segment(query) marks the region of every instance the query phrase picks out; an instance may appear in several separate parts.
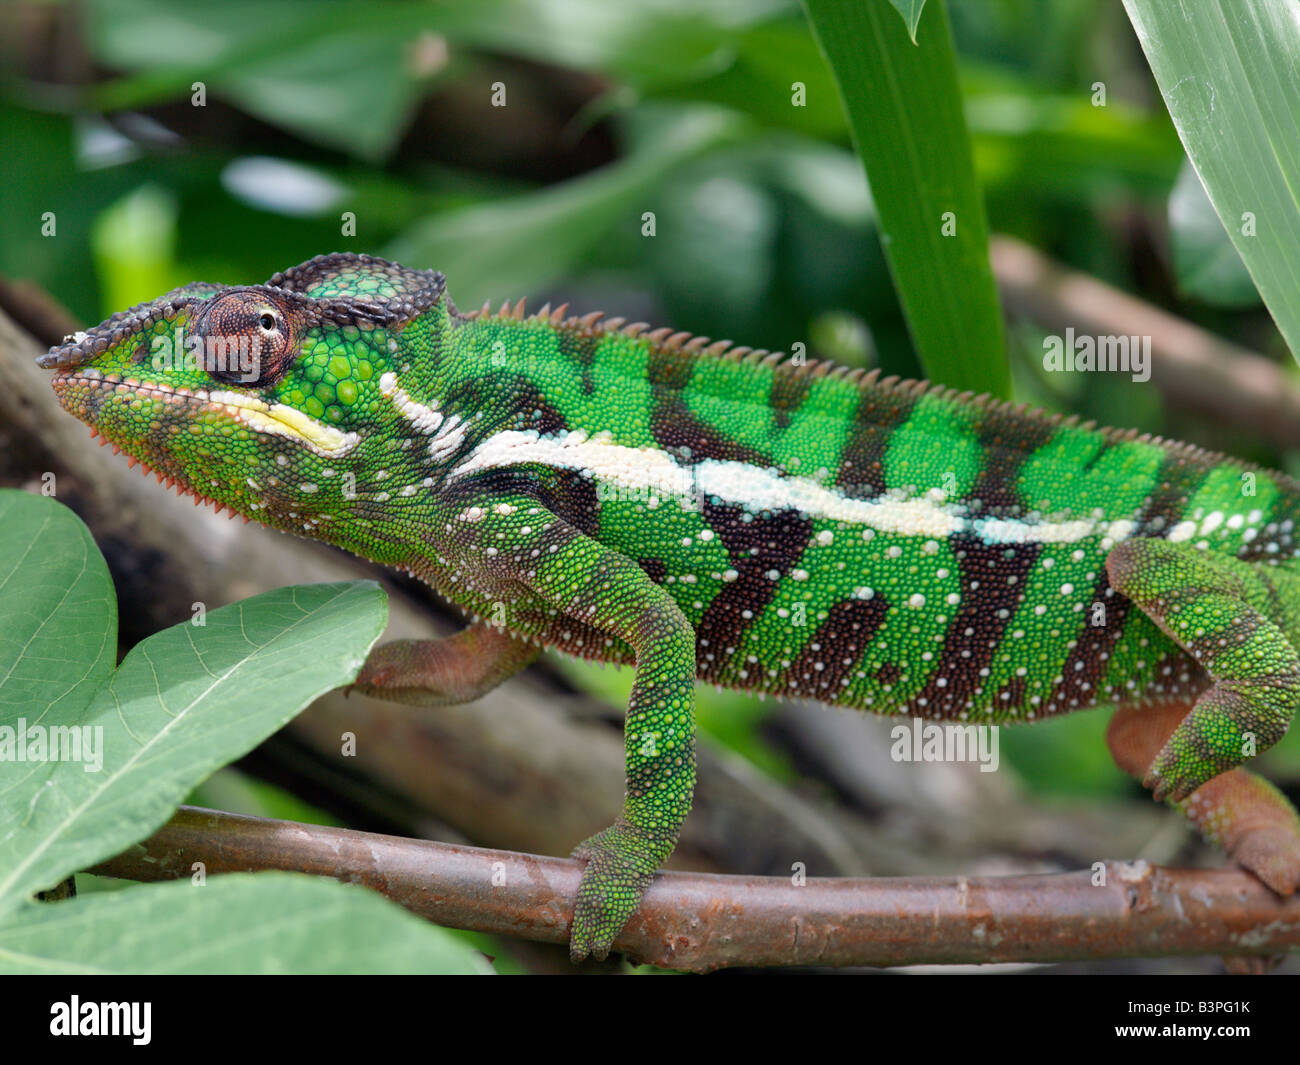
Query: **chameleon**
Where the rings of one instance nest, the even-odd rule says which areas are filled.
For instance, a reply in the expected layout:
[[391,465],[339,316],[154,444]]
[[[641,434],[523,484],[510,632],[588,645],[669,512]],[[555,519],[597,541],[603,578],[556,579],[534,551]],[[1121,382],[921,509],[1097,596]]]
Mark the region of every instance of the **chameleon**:
[[68,338],[41,357],[60,405],[171,488],[281,531],[325,542],[418,577],[467,616],[467,626],[447,638],[388,642],[371,651],[354,685],[364,693],[424,707],[471,701],[533,661],[542,647],[636,669],[625,720],[626,798],[614,822],[573,850],[585,865],[572,912],[572,958],[606,957],[677,838],[695,787],[694,686],[698,680],[741,691],[977,726],[1034,721],[1104,705],[1116,707],[1106,738],[1116,761],[1279,895],[1300,887],[1300,818],[1281,791],[1243,766],[1283,736],[1300,694],[1300,481],[1196,447],[919,382],[549,306],[529,315],[523,302],[461,313],[447,293],[444,275],[358,253],[321,255],[254,285],[187,284]]

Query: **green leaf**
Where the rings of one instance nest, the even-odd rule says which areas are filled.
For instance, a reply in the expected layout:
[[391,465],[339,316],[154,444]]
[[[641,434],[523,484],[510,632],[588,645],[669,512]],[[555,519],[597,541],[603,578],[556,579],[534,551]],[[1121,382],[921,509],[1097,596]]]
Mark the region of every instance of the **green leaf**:
[[1300,200],[1300,139],[1296,135],[1296,116],[1300,114],[1300,81],[1296,77],[1296,56],[1300,54],[1300,24],[1293,4],[1266,0],[1203,0],[1175,3],[1166,0],[1124,0],[1127,11],[1183,143],[1220,219],[1295,357],[1300,358]]
[[[319,695],[352,679],[386,623],[384,595],[372,581],[282,588],[208,613],[205,626],[183,623],[142,641],[110,675],[117,631],[104,563],[77,519],[54,501],[1,493],[0,519],[0,558],[36,560],[13,568],[0,592],[0,665],[5,666],[0,698],[15,754],[0,760],[0,913],[76,871],[123,850],[161,825],[184,797],[213,771],[249,751]],[[17,759],[16,735],[33,729],[74,728],[76,745],[61,758]],[[70,732],[59,743],[74,742]]]
[[188,0],[162,4],[159,0],[94,0],[89,22],[90,42],[95,54],[113,68],[141,71],[137,75],[94,87],[92,98],[103,109],[120,109],[191,94],[197,81],[251,113],[315,141],[372,161],[384,158],[398,139],[420,92],[421,78],[411,57],[412,43],[423,30],[420,5],[378,5],[369,22],[357,5],[317,0],[280,0],[272,5],[256,0],[230,0],[218,7]]
[[383,254],[399,262],[455,270],[453,297],[464,306],[528,294],[579,266],[592,248],[616,230],[632,236],[642,229],[644,212],[655,210],[654,190],[669,175],[710,148],[734,139],[744,127],[744,120],[727,111],[705,107],[646,109],[638,116],[643,125],[634,131],[638,145],[626,158],[597,172],[531,193],[432,216],[413,225],[408,232],[387,246]]
[[[109,572],[87,528],[73,512],[53,499],[13,490],[0,490],[0,726],[12,727],[24,713],[29,723],[75,723],[113,669],[116,652],[116,601]],[[10,790],[17,779],[37,770],[0,762],[0,809],[12,809],[17,800]]]
[[925,8],[925,26],[913,48],[902,25],[884,0],[804,0],[809,18],[838,83],[858,153],[863,160],[880,223],[882,241],[916,349],[929,378],[952,387],[1009,396],[1010,380],[999,301],[988,257],[987,224],[962,108],[946,6],[936,0]]
[[189,95],[195,82],[204,82],[215,94],[229,96],[247,110],[313,139],[371,159],[384,155],[396,142],[423,83],[444,70],[439,48],[445,40],[456,58],[481,51],[525,56],[547,64],[587,69],[611,76],[641,91],[702,78],[733,62],[736,37],[746,28],[787,13],[790,0],[625,0],[614,6],[606,0],[466,0],[455,3],[412,3],[407,0],[372,0],[364,5],[347,0],[227,0],[216,6],[206,0],[91,0],[88,37],[94,54],[110,67],[134,73],[90,89],[90,103],[103,110],[119,110]]
[[915,44],[917,40],[917,28],[926,0],[889,0],[904,20],[911,41]]
[[1168,211],[1172,257],[1179,288],[1182,293],[1216,306],[1231,307],[1250,307],[1260,304],[1259,293],[1194,170],[1190,165],[1184,165],[1169,199]]
[[492,969],[481,955],[453,936],[363,888],[297,874],[264,872],[216,876],[200,887],[187,880],[135,886],[119,892],[98,893],[63,902],[28,906],[0,926],[0,974],[428,974],[486,974]]

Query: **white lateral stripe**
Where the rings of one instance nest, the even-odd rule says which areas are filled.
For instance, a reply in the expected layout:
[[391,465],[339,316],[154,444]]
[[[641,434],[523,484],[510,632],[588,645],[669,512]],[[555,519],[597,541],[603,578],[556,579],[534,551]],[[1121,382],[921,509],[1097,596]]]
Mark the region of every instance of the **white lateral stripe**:
[[628,490],[653,492],[665,497],[693,495],[694,481],[690,470],[680,467],[671,456],[661,450],[649,448],[639,449],[615,444],[601,437],[589,438],[584,431],[570,431],[555,437],[544,437],[533,431],[506,430],[495,434],[481,444],[453,472],[458,476],[482,470],[529,463],[539,463],[566,469],[591,471],[592,476]]
[[278,403],[269,405],[254,396],[228,391],[214,391],[208,395],[209,402],[223,406],[238,420],[256,431],[281,436],[305,444],[321,457],[338,458],[349,453],[361,438],[354,432],[346,432],[318,421],[293,407]]
[[[1019,520],[983,519],[974,523],[976,533],[987,543],[994,544],[998,543],[1009,544],[1026,542],[1047,543],[1072,543],[1085,539],[1098,529],[1098,523],[1088,520],[1078,520],[1062,522],[1027,522]],[[1117,540],[1127,538],[1133,523],[1122,523],[1118,521],[1112,524],[1117,531],[1121,523],[1130,527],[1113,538]]]
[[454,471],[455,476],[527,463],[588,472],[595,479],[631,493],[652,493],[665,497],[693,498],[702,495],[744,505],[753,511],[793,509],[817,518],[870,527],[878,532],[937,538],[969,530],[988,543],[1073,543],[1108,532],[1115,543],[1130,536],[1135,527],[1132,521],[1118,520],[1110,523],[1084,519],[1056,522],[967,517],[961,504],[946,504],[931,492],[911,499],[886,494],[873,500],[854,499],[805,477],[783,477],[769,469],[734,461],[704,460],[692,467],[682,467],[666,452],[653,448],[635,448],[613,443],[603,434],[592,439],[580,430],[545,437],[533,431],[499,431],[482,443]]
[[807,478],[781,476],[770,470],[739,462],[704,460],[695,467],[695,485],[698,492],[731,502],[742,503],[755,511],[793,509],[815,517],[871,527],[878,531],[913,536],[943,537],[967,528],[967,522],[955,509],[923,496],[914,499],[892,498],[877,500],[854,500]]

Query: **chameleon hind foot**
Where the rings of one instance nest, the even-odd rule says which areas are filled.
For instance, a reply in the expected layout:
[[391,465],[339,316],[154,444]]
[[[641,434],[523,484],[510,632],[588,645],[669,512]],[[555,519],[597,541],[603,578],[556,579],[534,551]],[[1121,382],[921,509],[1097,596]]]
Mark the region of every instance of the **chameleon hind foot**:
[[[1256,877],[1277,894],[1287,896],[1300,889],[1300,814],[1282,793],[1269,782],[1248,770],[1237,768],[1217,776],[1174,805],[1204,838],[1223,848],[1230,859]],[[1107,730],[1107,741],[1117,765],[1139,779],[1186,715],[1186,704],[1177,704],[1156,709],[1119,708]]]
[[515,638],[500,628],[477,622],[445,638],[420,640],[405,639],[389,642],[372,650],[353,684],[347,689],[378,698],[410,705],[441,706],[472,702],[530,664],[539,654],[538,646]]
[[1213,682],[1171,733],[1146,770],[1144,783],[1160,799],[1183,800],[1206,782],[1272,746],[1285,733],[1300,697],[1300,659],[1279,623],[1276,588],[1265,567],[1209,554],[1188,543],[1140,538],[1117,545],[1107,556],[1107,570],[1112,587],[1131,601],[1204,668]]
[[1289,896],[1300,887],[1300,817],[1285,796],[1268,781],[1244,769],[1237,769],[1221,775],[1200,788],[1180,804],[1189,821],[1208,839],[1220,844],[1232,860],[1255,876],[1278,895]]

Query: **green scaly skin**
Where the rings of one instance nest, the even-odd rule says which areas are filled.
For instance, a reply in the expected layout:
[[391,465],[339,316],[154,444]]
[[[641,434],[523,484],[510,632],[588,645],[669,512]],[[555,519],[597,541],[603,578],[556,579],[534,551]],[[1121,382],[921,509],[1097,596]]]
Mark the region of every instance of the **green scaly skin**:
[[[406,641],[375,650],[356,685],[371,694],[431,705],[474,698],[534,658],[539,646],[637,667],[626,723],[627,797],[617,821],[574,851],[587,862],[572,929],[572,956],[605,955],[673,845],[691,803],[694,775],[693,685],[696,677],[743,691],[800,697],[872,711],[987,724],[1032,720],[1106,703],[1129,708],[1194,704],[1148,767],[1147,786],[1175,803],[1283,735],[1300,685],[1300,573],[1295,532],[1300,486],[1290,478],[1183,445],[1058,418],[982,398],[605,319],[511,309],[460,314],[445,294],[442,276],[352,254],[321,256],[254,286],[191,285],[116,316],[43,357],[64,407],[176,487],[270,526],[333,544],[419,576],[469,615],[471,626],[451,641]],[[1271,843],[1270,887],[1291,892],[1300,876],[1300,830],[1280,859]],[[230,373],[211,346],[245,341],[258,355],[252,374]],[[1200,812],[1219,827],[1248,811]],[[202,360],[173,357],[198,342]]]

